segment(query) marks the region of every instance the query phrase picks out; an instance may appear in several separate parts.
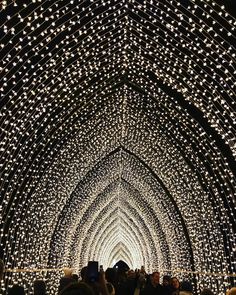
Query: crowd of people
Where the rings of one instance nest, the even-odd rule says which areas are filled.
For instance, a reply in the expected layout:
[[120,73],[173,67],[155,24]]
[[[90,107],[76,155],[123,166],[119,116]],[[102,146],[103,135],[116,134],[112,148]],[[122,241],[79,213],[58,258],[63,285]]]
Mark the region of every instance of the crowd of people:
[[[98,271],[98,264],[96,261],[95,268],[93,262],[89,263],[93,263],[81,269],[80,277],[70,269],[64,269],[64,276],[60,279],[57,291],[55,295],[194,295],[192,284],[188,281],[184,281],[180,282],[177,277],[172,277],[168,275],[164,275],[161,282],[160,279],[160,274],[157,270],[151,274],[147,274],[144,267],[135,271],[126,269],[108,268],[105,272],[102,267]],[[46,283],[42,280],[35,280],[33,284],[33,295],[46,295],[47,293]],[[25,291],[22,285],[14,285],[7,290],[7,295],[25,295]],[[207,289],[201,290],[200,295],[218,295]],[[226,295],[236,295],[236,286],[227,291]]]

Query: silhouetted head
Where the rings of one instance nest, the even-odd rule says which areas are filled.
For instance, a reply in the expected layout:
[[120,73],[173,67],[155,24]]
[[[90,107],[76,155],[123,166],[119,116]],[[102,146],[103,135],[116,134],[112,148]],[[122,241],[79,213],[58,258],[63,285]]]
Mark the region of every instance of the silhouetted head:
[[192,292],[193,290],[192,284],[191,283],[187,281],[183,281],[181,284],[181,288],[180,286],[181,291],[183,291]]
[[164,275],[163,278],[163,286],[167,286],[170,285],[171,280],[171,276],[167,275]]
[[200,294],[201,295],[214,295],[214,293],[209,289],[203,289]]
[[158,284],[159,284],[160,280],[160,273],[156,271],[152,273],[151,279],[152,283],[154,286]]
[[90,286],[83,282],[78,282],[80,283],[73,283],[68,286],[61,291],[60,295],[94,295],[94,293]]
[[46,284],[44,280],[35,280],[33,284],[34,294],[35,295],[45,295],[46,293]]
[[137,276],[136,275],[134,270],[129,270],[127,273],[127,278],[129,279],[133,279]]
[[116,280],[116,270],[113,268],[107,268],[105,272],[105,277],[107,281],[112,283],[113,285]]
[[82,279],[82,281],[85,281],[86,280],[87,266],[86,266],[82,268],[80,272],[80,275]]
[[75,274],[72,274],[72,279],[76,282],[78,282],[79,278],[77,274],[73,273]]
[[180,285],[179,281],[177,277],[173,277],[172,279],[171,277],[171,285],[175,290],[179,289]]
[[25,295],[25,292],[24,287],[17,284],[13,285],[12,287],[8,289],[8,295]]

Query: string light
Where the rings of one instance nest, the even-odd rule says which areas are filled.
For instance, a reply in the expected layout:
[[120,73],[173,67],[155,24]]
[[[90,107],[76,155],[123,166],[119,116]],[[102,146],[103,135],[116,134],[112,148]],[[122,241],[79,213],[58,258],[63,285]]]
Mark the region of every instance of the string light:
[[[1,54],[1,106],[0,115],[1,141],[0,211],[1,220],[0,243],[6,268],[20,268],[28,271],[5,273],[4,281],[7,289],[15,282],[22,283],[31,295],[33,279],[47,278],[48,294],[55,294],[63,267],[70,266],[78,272],[90,259],[98,260],[106,269],[122,258],[133,268],[144,266],[150,272],[158,269],[163,273],[184,270],[176,273],[180,279],[190,279],[195,283],[196,291],[208,287],[218,294],[224,294],[226,286],[236,280],[219,274],[235,273],[235,166],[236,149],[235,126],[235,52],[234,43],[236,19],[225,8],[212,1],[141,1],[137,0],[87,1],[34,1],[2,1],[0,16],[3,35],[0,42]],[[52,282],[50,278],[53,269],[58,270]]]

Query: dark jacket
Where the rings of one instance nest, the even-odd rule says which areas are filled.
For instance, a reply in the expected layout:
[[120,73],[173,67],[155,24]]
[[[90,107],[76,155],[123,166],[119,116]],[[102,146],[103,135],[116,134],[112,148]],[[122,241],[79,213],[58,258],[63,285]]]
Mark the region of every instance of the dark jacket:
[[141,292],[141,295],[162,295],[163,293],[163,286],[159,284],[155,287],[150,283],[148,283]]

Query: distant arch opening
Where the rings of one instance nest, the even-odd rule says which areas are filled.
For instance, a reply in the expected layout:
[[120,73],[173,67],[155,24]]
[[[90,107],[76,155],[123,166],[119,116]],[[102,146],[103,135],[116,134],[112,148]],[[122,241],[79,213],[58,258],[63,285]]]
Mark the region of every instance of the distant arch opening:
[[119,260],[114,266],[113,268],[118,269],[120,271],[128,271],[130,268],[126,262],[122,260]]

